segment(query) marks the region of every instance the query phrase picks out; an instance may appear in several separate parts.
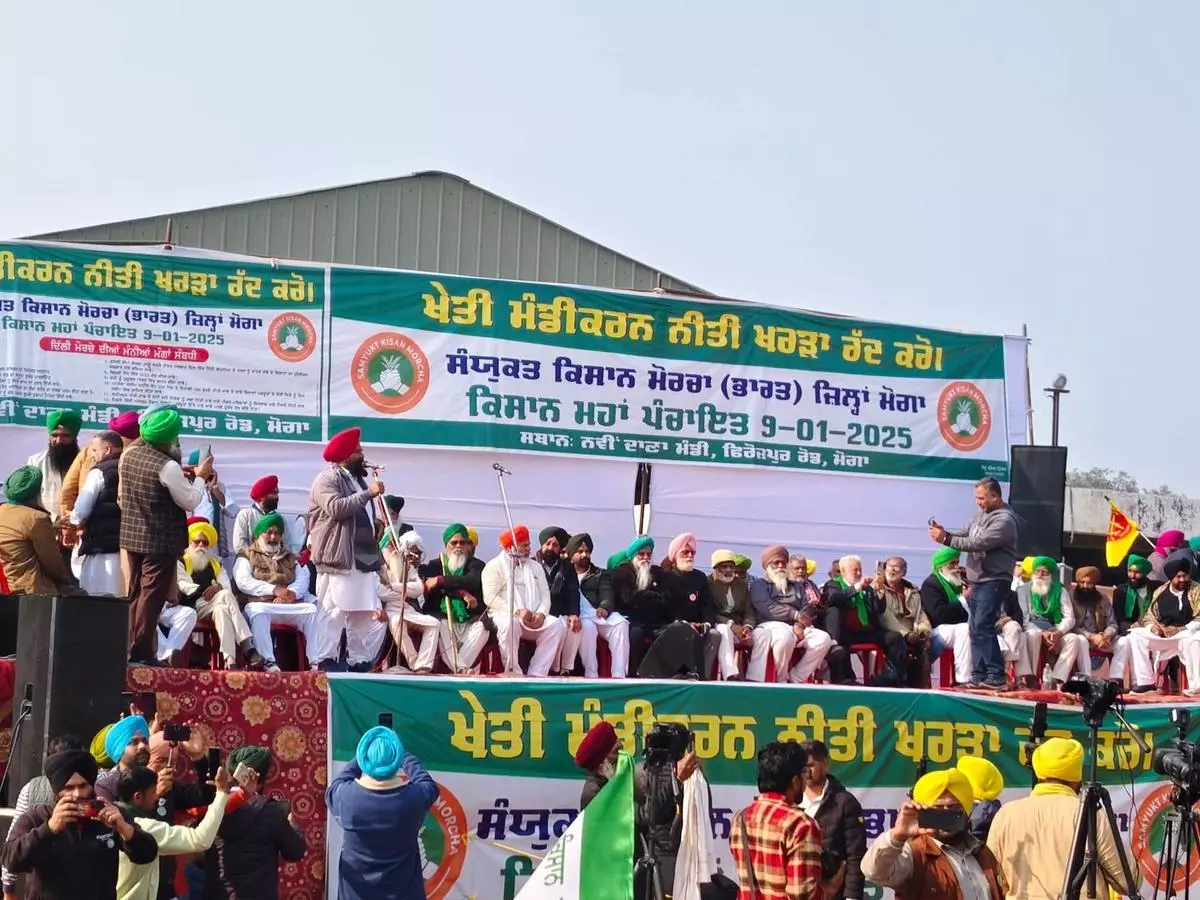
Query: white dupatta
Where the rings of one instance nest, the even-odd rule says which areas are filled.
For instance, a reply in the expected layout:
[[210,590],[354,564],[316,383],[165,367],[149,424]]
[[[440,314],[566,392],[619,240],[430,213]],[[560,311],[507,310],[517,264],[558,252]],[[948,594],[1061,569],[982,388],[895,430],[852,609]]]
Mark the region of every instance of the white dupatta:
[[683,784],[682,823],[681,843],[677,858],[671,900],[700,900],[701,885],[711,882],[713,873],[718,869],[713,861],[712,833],[709,786],[702,771],[698,767]]

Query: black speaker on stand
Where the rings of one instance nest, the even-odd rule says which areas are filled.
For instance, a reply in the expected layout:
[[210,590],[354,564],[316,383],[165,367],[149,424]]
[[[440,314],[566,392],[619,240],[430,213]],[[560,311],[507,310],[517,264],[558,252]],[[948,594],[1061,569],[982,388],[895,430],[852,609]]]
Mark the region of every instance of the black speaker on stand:
[[14,720],[27,685],[32,685],[32,715],[22,724],[10,779],[12,799],[27,780],[42,773],[45,750],[49,738],[62,734],[74,734],[86,743],[105,725],[115,721],[123,710],[122,693],[126,690],[128,600],[108,597],[24,595],[20,598],[14,712]]
[[1009,505],[1023,521],[1018,540],[1018,557],[1045,555],[1053,558],[1057,561],[1062,559],[1067,461],[1067,448],[1062,446],[1015,445],[1011,448]]

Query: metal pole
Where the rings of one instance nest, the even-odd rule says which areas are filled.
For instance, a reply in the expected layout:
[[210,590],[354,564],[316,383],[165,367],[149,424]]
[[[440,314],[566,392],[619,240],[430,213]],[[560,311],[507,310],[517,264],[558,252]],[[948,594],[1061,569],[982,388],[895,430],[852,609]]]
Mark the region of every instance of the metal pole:
[[[505,669],[505,675],[512,675],[517,662],[520,646],[520,639],[513,625],[513,621],[515,617],[515,583],[509,584],[509,650],[508,659]],[[497,463],[492,466],[496,472],[507,524],[515,543],[515,528],[511,515],[504,480],[504,475],[512,473]],[[515,582],[515,572],[510,559],[510,582]]]
[[1051,446],[1057,447],[1059,444],[1059,424],[1061,391],[1056,390],[1052,390],[1052,425]]

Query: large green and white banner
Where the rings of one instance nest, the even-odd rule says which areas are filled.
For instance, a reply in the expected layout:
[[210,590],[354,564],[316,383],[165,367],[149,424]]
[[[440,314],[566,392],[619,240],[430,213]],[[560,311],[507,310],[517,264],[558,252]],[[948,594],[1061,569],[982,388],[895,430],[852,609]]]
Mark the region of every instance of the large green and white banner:
[[[1033,708],[1031,703],[940,692],[722,683],[425,678],[415,679],[331,675],[329,682],[330,773],[352,758],[359,736],[388,711],[408,750],[419,756],[443,789],[421,835],[429,900],[512,899],[535,866],[576,817],[584,774],[573,764],[573,756],[586,731],[602,717],[613,724],[626,750],[640,755],[644,736],[655,721],[682,722],[696,733],[696,750],[713,790],[713,834],[722,868],[732,871],[727,842],[734,812],[753,800],[757,751],[769,741],[819,739],[829,747],[833,772],[862,802],[869,840],[890,827],[924,757],[931,769],[949,766],[961,755],[984,755],[1000,768],[1006,780],[1005,800],[1026,795],[1032,774],[1022,764]],[[1151,758],[1110,720],[1099,736],[1097,767],[1112,796],[1120,829],[1147,883],[1143,895],[1150,896],[1172,791],[1150,767]],[[1166,707],[1131,707],[1127,716],[1154,749],[1175,735]],[[1048,734],[1087,739],[1087,729],[1078,708],[1051,707]],[[1200,856],[1181,869],[1177,887],[1200,879]],[[335,873],[340,834],[330,822],[328,871]],[[870,885],[868,898],[879,900],[885,891]]]
[[685,297],[346,267],[315,267],[184,250],[99,248],[34,242],[0,243],[0,331],[5,341],[0,374],[0,423],[40,424],[48,408],[77,407],[89,424],[102,424],[115,412],[168,400],[184,409],[186,435],[316,441],[348,425],[361,425],[368,443],[400,446],[478,448],[538,454],[963,480],[992,475],[1007,480],[1008,438],[1004,339],[841,318],[756,304],[712,302]]

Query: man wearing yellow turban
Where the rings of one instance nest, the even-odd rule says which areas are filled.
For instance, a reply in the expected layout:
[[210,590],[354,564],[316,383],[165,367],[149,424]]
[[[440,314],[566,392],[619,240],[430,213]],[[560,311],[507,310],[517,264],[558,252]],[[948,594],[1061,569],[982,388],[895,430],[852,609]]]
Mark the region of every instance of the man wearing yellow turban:
[[[963,772],[954,768],[930,772],[920,778],[913,787],[912,800],[902,803],[894,826],[876,839],[861,862],[864,878],[880,886],[892,888],[900,900],[917,900],[932,896],[1002,900],[1007,890],[1007,885],[992,851],[968,831],[967,822],[974,798],[971,782]],[[919,819],[922,808],[957,814],[959,824],[956,828],[936,830],[921,826]]]
[[1024,622],[1024,647],[1017,663],[1017,676],[1027,690],[1035,688],[1042,672],[1034,672],[1041,659],[1053,663],[1052,677],[1043,687],[1053,690],[1071,677],[1076,667],[1080,648],[1072,633],[1076,625],[1074,607],[1069,593],[1059,579],[1058,566],[1051,557],[1040,556],[1034,559],[1032,578],[1029,583],[1020,587],[1017,592],[1018,602]]
[[970,819],[969,826],[972,834],[981,841],[985,841],[990,830],[991,823],[1001,806],[998,798],[1004,788],[1004,780],[998,768],[990,761],[982,757],[964,756],[958,759],[955,767],[966,776],[971,784],[974,800],[974,804],[970,811]]
[[[1054,737],[1042,742],[1032,754],[1032,765],[1038,782],[1029,797],[1004,804],[993,820],[987,842],[1011,888],[1010,900],[1054,900],[1060,896],[1068,867],[1080,804],[1078,793],[1083,780],[1084,748],[1077,740]],[[1110,887],[1123,896],[1136,897],[1140,883],[1139,868],[1133,864],[1134,884],[1125,883],[1115,836],[1105,815],[1097,814],[1097,853],[1101,878],[1096,898],[1089,897],[1086,884],[1080,896],[1089,900],[1102,900]]]

